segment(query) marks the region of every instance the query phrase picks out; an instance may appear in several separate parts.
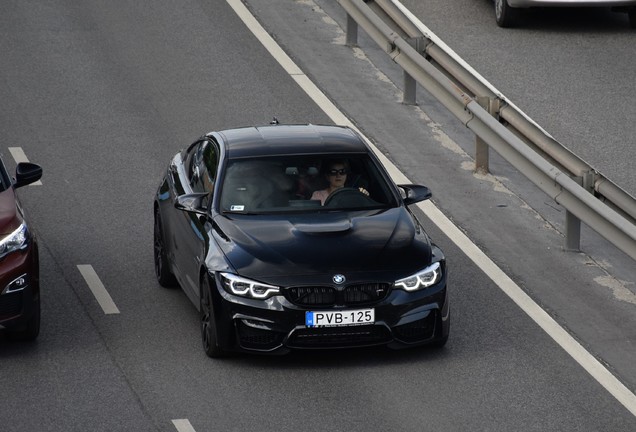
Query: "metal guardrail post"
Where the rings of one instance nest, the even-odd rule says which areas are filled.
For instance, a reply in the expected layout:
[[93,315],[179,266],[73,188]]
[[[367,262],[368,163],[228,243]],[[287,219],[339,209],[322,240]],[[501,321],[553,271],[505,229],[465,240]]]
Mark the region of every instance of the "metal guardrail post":
[[347,14],[346,31],[346,46],[357,46],[358,30],[358,25],[351,15]]
[[[565,219],[565,251],[580,252],[581,225],[581,220],[566,208]],[[578,183],[578,184],[583,185],[584,181],[583,177],[575,177],[572,179]]]
[[[489,173],[489,146],[483,139],[476,135],[475,150],[475,172],[485,173],[483,174]],[[490,100],[491,99],[485,96],[477,97],[476,99],[480,106],[489,111]]]
[[[490,145],[478,136],[476,134],[475,161],[475,172],[489,173],[489,151]],[[487,111],[496,119],[499,114],[501,100],[497,98],[485,96],[476,96],[475,99],[478,104]]]
[[581,222],[576,216],[566,209],[565,228],[566,233],[565,236],[565,251],[580,251]]
[[[407,72],[403,70],[404,81],[403,100],[403,104],[410,105],[416,105],[417,103],[416,95],[417,87],[417,83],[415,79]],[[422,38],[421,37],[417,38],[409,38],[408,41],[411,46],[418,52],[420,52],[420,46]]]
[[403,104],[410,105],[417,105],[416,97],[416,93],[417,83],[415,79],[405,71],[403,73],[404,81],[403,100]]

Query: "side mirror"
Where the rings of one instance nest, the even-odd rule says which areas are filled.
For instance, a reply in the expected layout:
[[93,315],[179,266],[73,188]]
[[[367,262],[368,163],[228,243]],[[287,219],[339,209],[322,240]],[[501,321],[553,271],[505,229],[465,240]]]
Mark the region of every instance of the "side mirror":
[[19,162],[16,167],[16,176],[15,181],[13,184],[14,189],[17,188],[28,185],[37,181],[42,177],[42,168],[38,165],[33,163],[27,162]]
[[208,199],[212,197],[210,193],[194,193],[182,195],[177,197],[175,204],[175,208],[188,212],[203,215],[207,215],[208,207],[207,209]]
[[432,193],[428,187],[420,185],[398,185],[399,188],[404,192],[403,197],[403,201],[406,206],[429,199],[432,197]]

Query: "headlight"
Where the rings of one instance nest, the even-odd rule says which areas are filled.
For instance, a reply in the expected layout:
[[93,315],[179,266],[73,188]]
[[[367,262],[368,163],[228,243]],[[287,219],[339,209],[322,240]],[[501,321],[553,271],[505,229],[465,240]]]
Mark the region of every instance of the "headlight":
[[440,281],[442,277],[442,268],[439,262],[436,262],[425,269],[411,276],[399,280],[395,282],[395,286],[403,289],[407,291],[414,291],[423,288],[429,287]]
[[264,284],[237,276],[229,273],[221,273],[221,279],[225,290],[232,294],[244,297],[258,299],[264,299],[280,293],[280,288],[275,286]]
[[28,232],[26,224],[22,223],[16,230],[11,233],[0,240],[0,259],[7,255],[15,251],[22,249],[26,247],[28,243]]

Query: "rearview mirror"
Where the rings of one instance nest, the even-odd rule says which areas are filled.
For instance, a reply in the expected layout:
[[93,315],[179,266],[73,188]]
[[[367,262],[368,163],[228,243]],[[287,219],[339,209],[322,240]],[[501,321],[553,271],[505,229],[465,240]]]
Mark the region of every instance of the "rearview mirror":
[[177,197],[175,203],[175,208],[185,211],[197,214],[203,215],[207,215],[207,205],[211,196],[211,193],[193,193],[182,195]]
[[16,178],[13,187],[18,188],[33,183],[37,181],[41,178],[42,174],[42,168],[38,165],[33,163],[27,162],[19,162],[16,167]]
[[415,185],[409,184],[411,185],[397,185],[403,192],[403,201],[405,205],[409,205],[426,200],[431,198],[432,194],[429,188],[425,186],[419,185]]

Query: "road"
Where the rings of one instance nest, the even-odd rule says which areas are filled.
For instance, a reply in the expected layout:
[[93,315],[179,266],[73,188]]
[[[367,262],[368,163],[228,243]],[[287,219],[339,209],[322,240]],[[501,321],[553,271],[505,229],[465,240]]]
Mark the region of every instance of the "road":
[[[248,30],[225,1],[144,1],[26,2],[15,0],[0,5],[0,101],[3,158],[11,165],[8,147],[21,146],[30,160],[44,165],[43,184],[19,190],[40,242],[43,289],[43,328],[37,344],[14,344],[0,338],[0,387],[5,391],[0,416],[3,431],[174,431],[184,418],[195,431],[351,430],[577,430],[635,430],[636,419],[526,314],[431,220],[419,213],[429,231],[448,255],[451,266],[453,330],[446,349],[391,352],[380,349],[293,354],[285,357],[238,356],[218,362],[207,358],[200,347],[197,311],[181,291],[160,289],[154,277],[152,258],[152,196],[171,155],[211,129],[268,122],[274,114],[284,122],[332,123],[330,118],[297,86]],[[438,205],[469,234],[479,232],[479,243],[512,278],[537,299],[633,389],[636,381],[629,351],[604,341],[609,331],[624,345],[633,344],[633,305],[599,288],[593,279],[608,273],[583,254],[568,254],[559,250],[560,236],[521,204],[517,195],[499,192],[490,178],[477,178],[461,166],[468,159],[449,145],[464,132],[449,126],[446,135],[433,133],[424,111],[400,105],[392,83],[361,53],[340,45],[342,13],[306,1],[252,0],[247,4],[299,65],[409,178],[431,185]],[[120,312],[105,314],[77,267],[92,265]],[[598,312],[598,303],[611,308],[612,314]]]
[[636,181],[632,161],[636,159],[636,139],[633,132],[633,120],[636,116],[636,87],[633,83],[633,72],[636,68],[636,58],[633,44],[634,30],[629,28],[627,14],[613,12],[608,8],[543,8],[527,10],[523,23],[516,29],[503,29],[494,25],[494,7],[491,0],[403,0],[403,4],[423,21],[426,25],[484,77],[560,142],[632,195],[636,197]]

